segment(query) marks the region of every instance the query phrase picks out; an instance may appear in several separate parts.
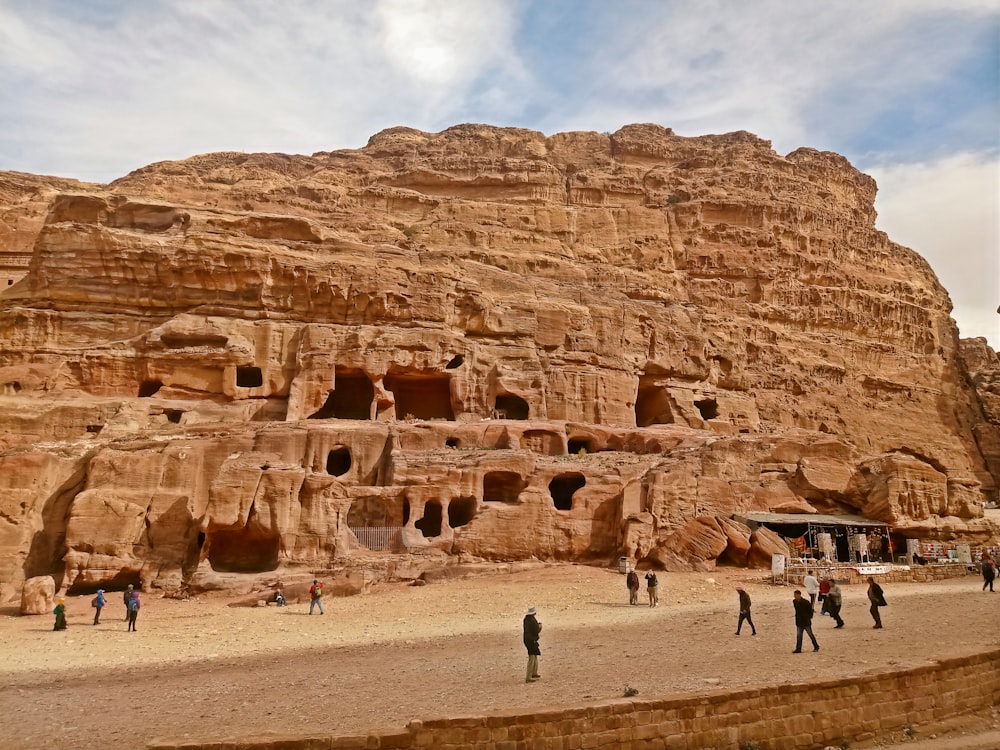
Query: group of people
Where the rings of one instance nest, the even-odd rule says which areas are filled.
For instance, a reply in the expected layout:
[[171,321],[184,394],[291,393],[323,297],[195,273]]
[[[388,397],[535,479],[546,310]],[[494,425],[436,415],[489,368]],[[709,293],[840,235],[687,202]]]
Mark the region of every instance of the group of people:
[[[809,599],[805,599],[799,589],[793,592],[793,602],[797,633],[795,653],[801,653],[803,635],[808,635],[816,652],[820,648],[812,630],[812,621],[817,599],[821,600],[821,614],[826,614],[832,617],[836,623],[835,629],[844,628],[844,622],[840,615],[843,602],[842,593],[838,584],[832,577],[828,576],[821,582],[810,569],[802,581]],[[873,629],[883,629],[879,608],[887,606],[882,587],[870,576],[868,580],[867,596],[870,604],[869,610],[874,622]]]
[[[634,569],[630,568],[627,573],[626,580],[627,588],[629,592],[629,601],[630,605],[634,605],[638,604],[638,594],[640,587],[640,582],[638,574]],[[649,571],[645,576],[650,607],[656,607],[659,603],[659,584],[655,572]]]
[[[135,632],[137,618],[141,605],[139,592],[135,590],[134,585],[129,584],[123,594],[123,602],[125,606],[125,619],[128,632]],[[65,598],[60,597],[53,611],[55,618],[53,631],[67,630]],[[93,625],[99,625],[101,614],[107,603],[104,589],[98,589],[95,596],[92,600],[91,604],[95,611]]]

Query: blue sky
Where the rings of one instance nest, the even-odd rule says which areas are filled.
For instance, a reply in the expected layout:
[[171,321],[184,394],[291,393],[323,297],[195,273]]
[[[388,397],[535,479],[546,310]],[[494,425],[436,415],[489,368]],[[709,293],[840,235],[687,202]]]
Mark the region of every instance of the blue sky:
[[378,130],[400,124],[434,132],[465,121],[531,128],[549,134],[569,130],[613,131],[632,122],[655,122],[688,136],[746,130],[770,140],[781,155],[803,146],[839,152],[879,182],[878,227],[927,258],[951,294],[962,336],[985,336],[1000,350],[1000,4],[993,0],[608,0],[126,0],[0,0],[0,168],[105,182],[148,163],[222,150],[304,153],[360,146]]

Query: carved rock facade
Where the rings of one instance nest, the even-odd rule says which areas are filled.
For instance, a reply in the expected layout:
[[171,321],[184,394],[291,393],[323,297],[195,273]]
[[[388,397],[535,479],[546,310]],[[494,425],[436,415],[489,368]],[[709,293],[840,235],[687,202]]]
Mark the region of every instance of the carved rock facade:
[[[400,127],[376,134],[364,149],[299,156],[223,153],[152,165],[105,186],[0,173],[2,209],[33,234],[27,274],[0,295],[0,596],[12,598],[26,578],[49,575],[73,592],[134,582],[166,588],[225,586],[226,575],[346,566],[375,546],[464,559],[609,561],[622,554],[670,568],[763,563],[781,540],[751,533],[731,516],[753,510],[859,513],[890,522],[901,535],[988,541],[998,532],[983,519],[983,502],[997,497],[1000,413],[989,385],[1000,366],[985,342],[959,342],[947,295],[924,260],[874,228],[875,183],[837,155],[803,148],[782,157],[748,132],[686,139],[654,125],[630,125],[614,134],[538,132],[464,124],[434,135]],[[27,253],[22,233],[0,236],[6,254]]]

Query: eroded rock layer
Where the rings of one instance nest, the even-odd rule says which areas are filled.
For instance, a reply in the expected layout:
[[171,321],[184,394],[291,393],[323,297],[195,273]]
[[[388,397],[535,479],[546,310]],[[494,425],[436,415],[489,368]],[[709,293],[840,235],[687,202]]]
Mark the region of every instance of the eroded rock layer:
[[610,136],[461,125],[434,135],[400,127],[376,134],[363,149],[299,156],[223,153],[151,165],[108,185],[89,185],[0,173],[0,200],[21,231],[0,235],[7,256],[31,257],[25,274],[0,297],[0,595],[19,596],[23,580],[49,575],[73,592],[137,582],[167,588],[225,585],[224,574],[326,568],[378,548],[497,560],[550,559],[606,562],[622,554],[669,568],[765,562],[782,541],[763,530],[756,535],[732,517],[755,510],[861,514],[890,523],[902,535],[987,542],[997,533],[982,516],[1000,477],[1000,414],[990,388],[1000,364],[983,341],[959,343],[947,295],[924,260],[874,228],[875,182],[837,155],[803,148],[783,156],[748,132],[686,139],[656,125],[630,125]]

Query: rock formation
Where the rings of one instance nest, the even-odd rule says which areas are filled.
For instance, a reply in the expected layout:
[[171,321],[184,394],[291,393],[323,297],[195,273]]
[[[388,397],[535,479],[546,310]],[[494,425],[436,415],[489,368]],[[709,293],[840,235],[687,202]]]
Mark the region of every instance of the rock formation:
[[997,355],[982,342],[959,342],[948,295],[922,258],[875,229],[875,182],[837,155],[803,148],[783,156],[749,132],[687,138],[655,125],[630,125],[609,136],[460,125],[435,135],[398,127],[374,135],[365,148],[304,155],[221,153],[150,165],[104,186],[0,172],[0,251],[31,262],[0,297],[0,598],[14,598],[26,578],[53,576],[59,588],[82,592],[134,583],[169,589],[226,587],[246,573],[341,569],[381,548],[391,552],[397,574],[421,559],[612,561],[622,554],[667,568],[762,563],[782,544],[776,535],[751,531],[732,517],[753,510],[855,513],[886,521],[901,535],[986,542],[998,533],[983,517],[983,502],[996,499],[1000,465]]

